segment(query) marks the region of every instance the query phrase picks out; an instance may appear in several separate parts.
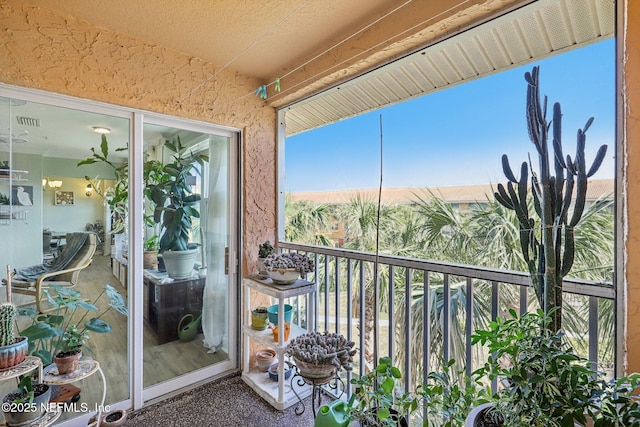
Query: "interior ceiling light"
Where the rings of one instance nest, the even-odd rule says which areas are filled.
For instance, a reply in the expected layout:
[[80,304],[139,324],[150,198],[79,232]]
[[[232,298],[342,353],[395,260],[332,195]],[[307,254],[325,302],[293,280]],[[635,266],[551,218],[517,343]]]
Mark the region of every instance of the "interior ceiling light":
[[94,132],[101,134],[110,134],[110,132],[111,132],[109,128],[98,126],[94,126],[93,129]]
[[0,134],[0,143],[27,143],[28,139],[24,138],[30,133],[26,130],[22,132],[17,136],[10,134],[6,133]]

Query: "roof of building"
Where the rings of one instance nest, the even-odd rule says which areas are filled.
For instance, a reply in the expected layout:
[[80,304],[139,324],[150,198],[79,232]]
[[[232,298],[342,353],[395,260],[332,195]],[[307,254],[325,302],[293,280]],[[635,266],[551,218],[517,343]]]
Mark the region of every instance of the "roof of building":
[[[469,203],[482,202],[492,198],[497,185],[489,184],[482,185],[429,187],[413,187],[383,188],[381,196],[382,203],[389,205],[410,203],[430,199],[432,194],[450,203]],[[378,189],[374,188],[365,189],[357,189],[309,192],[294,192],[288,193],[292,201],[308,201],[333,205],[348,203],[358,195],[366,200],[378,200]],[[600,198],[612,197],[614,190],[614,179],[601,179],[599,180],[589,180],[587,190],[587,200],[596,200]]]

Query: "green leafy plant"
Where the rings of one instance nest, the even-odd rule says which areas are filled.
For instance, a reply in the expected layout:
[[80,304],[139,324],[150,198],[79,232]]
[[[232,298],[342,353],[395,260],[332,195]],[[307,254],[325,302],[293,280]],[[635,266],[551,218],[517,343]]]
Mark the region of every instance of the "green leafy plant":
[[356,387],[348,406],[348,410],[351,421],[359,421],[361,425],[374,426],[395,426],[400,425],[401,420],[407,412],[414,412],[418,406],[418,399],[408,392],[404,392],[399,389],[398,382],[402,377],[400,370],[393,365],[390,357],[381,357],[375,369],[360,377],[351,379],[351,384]]
[[[199,218],[198,205],[201,199],[200,194],[194,193],[188,179],[197,174],[208,160],[208,156],[194,153],[187,147],[183,145],[179,137],[174,142],[168,141],[164,144],[174,152],[173,161],[162,168],[167,179],[149,187],[152,201],[155,205],[154,216],[154,222],[161,225],[161,234],[158,252],[162,253],[168,250],[179,251],[190,249],[193,245],[189,245],[189,238],[192,227],[192,218]],[[200,169],[195,166],[200,164]]]
[[270,242],[271,241],[265,241],[265,242],[259,245],[259,249],[258,256],[260,258],[265,258],[270,255],[275,253],[275,249]]
[[159,240],[157,235],[153,235],[153,236],[145,240],[143,247],[144,247],[144,251],[154,251],[158,250],[159,246]]
[[490,401],[491,395],[490,388],[482,384],[481,378],[477,374],[470,377],[466,375],[464,370],[452,373],[452,368],[455,364],[455,359],[451,359],[448,363],[443,366],[442,372],[429,372],[426,383],[418,385],[416,392],[417,396],[422,399],[423,404],[427,411],[427,415],[423,422],[423,426],[446,427],[464,426],[465,420],[471,408]]
[[17,391],[14,395],[11,400],[14,403],[33,403],[35,395],[35,392],[33,387],[33,383],[32,379],[30,375],[24,375],[21,379],[17,387]]
[[[638,403],[631,395],[631,390],[640,383],[637,373],[610,384],[604,380],[604,373],[593,370],[590,361],[575,354],[561,332],[555,332],[548,326],[552,319],[541,310],[523,314],[519,318],[514,310],[510,310],[511,318],[504,320],[498,318],[489,324],[488,329],[475,331],[472,335],[472,344],[480,343],[487,346],[490,356],[487,363],[473,374],[499,380],[504,384],[492,398],[495,410],[502,418],[505,426],[573,426],[575,421],[585,426],[587,413],[602,426],[639,426]],[[631,420],[631,424],[620,424],[615,420],[624,418]]]
[[[101,186],[96,184],[98,180],[85,177],[91,183],[97,194],[105,199],[115,217],[111,232],[116,233],[126,230],[128,214],[128,163],[119,164],[111,160],[108,141],[106,135],[102,133],[101,138],[101,142],[99,150],[94,147],[90,148],[92,155],[77,163],[77,167],[99,163],[104,163],[110,166],[113,170],[115,180],[114,185],[102,193]],[[115,149],[116,152],[128,150],[128,147]]]
[[[125,300],[115,288],[107,284],[99,295],[91,302],[85,301],[77,290],[55,285],[44,291],[48,300],[55,308],[52,312],[45,314],[38,314],[34,308],[26,308],[20,309],[20,313],[29,316],[33,322],[20,333],[29,338],[29,353],[40,358],[45,366],[52,363],[54,356],[62,352],[68,352],[83,348],[93,352],[87,344],[90,332],[101,333],[107,333],[111,331],[110,325],[101,318],[112,309],[128,317],[128,310]],[[110,300],[107,308],[96,316],[87,319],[91,313],[95,313],[100,311],[96,304],[106,294]],[[79,329],[78,325],[83,325]]]

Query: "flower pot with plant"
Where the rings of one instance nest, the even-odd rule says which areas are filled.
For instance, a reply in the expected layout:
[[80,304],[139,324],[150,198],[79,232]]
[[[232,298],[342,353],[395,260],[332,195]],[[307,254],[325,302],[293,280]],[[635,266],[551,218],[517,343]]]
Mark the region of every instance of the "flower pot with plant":
[[[21,314],[31,317],[32,323],[21,332],[29,338],[29,353],[40,358],[45,366],[54,363],[54,358],[59,358],[66,355],[73,354],[79,359],[82,348],[92,352],[88,344],[90,332],[101,333],[107,333],[111,331],[110,325],[101,318],[112,309],[128,317],[128,309],[124,299],[115,288],[107,284],[99,295],[91,302],[87,302],[78,291],[64,287],[53,285],[45,292],[48,300],[54,306],[54,310],[44,315],[40,315],[32,308],[26,308],[20,309]],[[96,316],[89,319],[90,313],[100,312],[97,303],[105,293],[109,299],[109,304],[107,308]],[[59,373],[73,368],[73,362],[71,367],[58,366]]]
[[192,276],[198,252],[196,243],[189,243],[194,218],[200,218],[198,207],[201,198],[200,194],[194,193],[190,180],[201,170],[208,159],[206,155],[194,153],[177,138],[176,142],[167,141],[164,145],[174,152],[173,161],[165,166],[163,170],[168,178],[150,187],[151,197],[155,205],[154,216],[155,223],[160,224],[161,230],[159,245],[159,252],[163,258],[169,277],[180,279],[188,278]]
[[348,407],[349,416],[352,423],[358,421],[361,426],[373,427],[378,426],[408,426],[406,414],[415,411],[418,407],[418,399],[408,392],[404,392],[400,390],[398,382],[402,377],[400,370],[393,365],[390,357],[381,357],[376,367],[368,373],[358,378],[354,378],[350,381],[355,390],[351,397]]
[[10,269],[8,266],[7,271],[7,302],[0,305],[0,371],[9,369],[23,362],[26,357],[28,349],[28,338],[23,336],[16,336],[15,332],[16,318],[18,314],[18,309],[11,301],[11,280]]
[[305,254],[289,252],[280,254],[272,254],[266,257],[264,262],[269,276],[275,284],[291,284],[296,282],[298,278],[314,270],[314,262]]
[[325,332],[321,333],[312,331],[295,338],[290,342],[286,350],[286,354],[292,357],[301,377],[311,384],[322,384],[324,380],[328,382],[335,376],[336,372],[343,368],[348,371],[352,370],[353,357],[356,353],[355,342],[347,340],[344,336],[334,333]]
[[10,392],[2,398],[2,410],[5,420],[7,426],[20,426],[29,425],[44,415],[47,404],[51,396],[51,390],[49,385],[45,384],[33,384],[32,379],[30,375],[24,375],[18,385],[18,388]]
[[[592,369],[590,361],[575,354],[562,332],[555,332],[550,326],[554,316],[548,316],[541,310],[525,313],[519,317],[514,310],[510,310],[511,318],[504,320],[498,318],[489,324],[488,329],[475,331],[472,335],[472,345],[479,343],[487,346],[490,355],[487,363],[473,374],[499,380],[504,384],[491,399],[492,405],[483,411],[479,410],[470,415],[469,426],[529,426],[533,427],[587,425],[587,415],[591,418],[595,426],[640,426],[640,402],[632,391],[640,385],[640,373],[612,381],[604,381],[605,374]],[[475,416],[482,419],[483,424],[473,424],[470,419]]]
[[158,259],[157,257],[159,245],[158,236],[154,235],[145,241],[143,246],[144,250],[143,255],[143,269],[157,269],[158,265]]
[[259,245],[259,249],[257,263],[258,271],[260,275],[264,277],[268,276],[268,274],[264,262],[267,257],[275,253],[275,249],[269,241],[265,241],[265,242]]

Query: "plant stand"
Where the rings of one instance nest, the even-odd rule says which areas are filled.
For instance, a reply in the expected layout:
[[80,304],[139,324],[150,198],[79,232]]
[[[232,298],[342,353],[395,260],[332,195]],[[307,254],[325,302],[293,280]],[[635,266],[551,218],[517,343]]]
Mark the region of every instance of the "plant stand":
[[302,397],[298,395],[294,386],[294,381],[297,381],[297,386],[302,386],[306,384],[312,386],[312,407],[314,418],[315,419],[317,415],[317,410],[321,405],[321,394],[324,390],[324,386],[332,390],[337,391],[341,385],[340,389],[341,391],[337,398],[341,397],[345,389],[345,385],[337,370],[325,378],[308,378],[301,375],[297,366],[294,365],[295,373],[291,379],[291,388],[298,399],[298,403],[294,410],[297,415],[302,415],[306,408]]
[[[298,402],[301,396],[305,397],[311,394],[312,388],[306,383],[301,384],[285,382],[284,368],[285,364],[285,354],[289,341],[284,339],[284,334],[278,334],[278,342],[274,341],[272,331],[268,329],[263,331],[251,329],[251,308],[250,293],[252,289],[275,299],[278,304],[278,325],[284,325],[284,300],[288,298],[307,296],[308,322],[307,327],[312,331],[315,326],[315,299],[316,283],[298,280],[293,284],[287,285],[278,285],[268,278],[264,279],[256,275],[243,278],[242,285],[243,303],[242,314],[243,359],[242,370],[242,378],[251,388],[276,409],[283,410]],[[275,350],[278,366],[278,382],[273,382],[266,372],[261,372],[257,366],[250,366],[250,342],[255,342]],[[308,331],[298,325],[291,323],[290,340]]]
[[81,359],[78,363],[78,367],[74,372],[62,375],[58,374],[57,368],[55,364],[48,365],[43,371],[42,382],[52,385],[63,385],[76,382],[86,378],[92,375],[96,372],[99,372],[101,376],[103,385],[103,391],[101,403],[97,410],[96,423],[95,425],[99,426],[102,412],[105,406],[106,396],[106,380],[103,372],[98,362],[92,359]]
[[[2,381],[18,377],[26,374],[37,369],[38,371],[38,376],[41,382],[43,382],[43,374],[42,363],[39,357],[32,356],[27,356],[23,362],[9,369],[0,372],[0,381]],[[32,427],[44,427],[52,424],[60,417],[61,413],[51,406],[51,410],[47,410],[42,417],[40,417],[29,424],[28,425]],[[0,425],[5,426],[7,423],[3,420]]]

